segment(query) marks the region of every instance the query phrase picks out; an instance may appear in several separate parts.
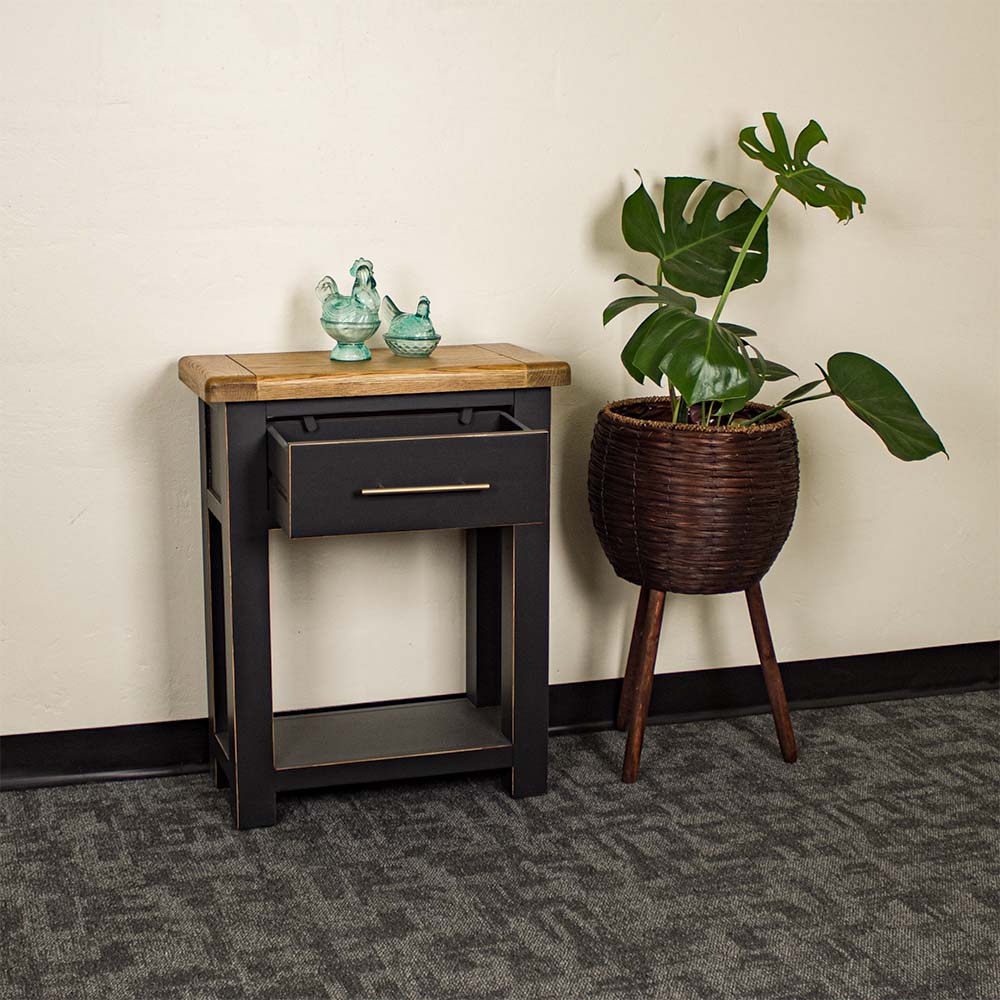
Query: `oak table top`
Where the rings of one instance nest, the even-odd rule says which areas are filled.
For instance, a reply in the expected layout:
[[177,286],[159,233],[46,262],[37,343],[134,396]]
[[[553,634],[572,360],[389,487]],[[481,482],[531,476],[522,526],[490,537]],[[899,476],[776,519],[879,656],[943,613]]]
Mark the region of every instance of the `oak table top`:
[[566,362],[507,343],[440,346],[429,358],[400,358],[384,347],[373,349],[369,362],[331,362],[328,351],[185,356],[178,363],[179,379],[207,403],[323,398],[546,387],[570,384],[570,367]]

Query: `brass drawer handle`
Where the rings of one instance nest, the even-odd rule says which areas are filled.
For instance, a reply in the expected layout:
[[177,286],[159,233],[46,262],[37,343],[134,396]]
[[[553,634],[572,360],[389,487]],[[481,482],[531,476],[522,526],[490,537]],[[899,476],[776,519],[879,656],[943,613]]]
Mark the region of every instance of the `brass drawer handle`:
[[360,491],[362,496],[370,496],[450,492],[486,491],[492,487],[490,483],[474,483],[472,484],[456,484],[429,486],[364,488]]

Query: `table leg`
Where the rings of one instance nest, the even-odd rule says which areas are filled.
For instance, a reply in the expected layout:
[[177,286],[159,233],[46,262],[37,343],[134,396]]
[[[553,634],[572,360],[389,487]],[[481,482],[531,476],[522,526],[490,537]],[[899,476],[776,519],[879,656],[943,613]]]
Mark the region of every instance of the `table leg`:
[[548,708],[548,599],[549,533],[547,524],[531,524],[505,528],[503,534],[502,583],[503,588],[501,653],[502,675],[502,730],[513,742],[513,766],[511,770],[511,793],[516,799],[541,794],[547,790]]
[[270,522],[267,501],[266,412],[264,403],[226,403],[225,419],[226,437],[226,480],[223,498],[222,548],[230,746],[233,777],[232,801],[234,825],[240,830],[273,825],[276,817],[273,753],[273,713],[271,671],[268,530]]

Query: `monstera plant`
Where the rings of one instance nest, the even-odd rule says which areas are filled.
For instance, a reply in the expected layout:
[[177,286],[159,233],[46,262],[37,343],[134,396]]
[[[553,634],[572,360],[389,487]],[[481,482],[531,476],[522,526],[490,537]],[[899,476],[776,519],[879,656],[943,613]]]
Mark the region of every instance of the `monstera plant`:
[[[634,380],[665,384],[666,395],[614,401],[597,415],[587,477],[590,507],[597,535],[617,575],[641,587],[617,721],[618,727],[629,730],[622,780],[636,781],[665,593],[715,594],[744,590],[783,757],[795,761],[797,748],[759,586],[791,531],[799,485],[797,438],[788,408],[809,401],[836,396],[878,435],[892,454],[909,462],[945,451],[941,441],[897,379],[878,362],[860,353],[836,352],[819,370],[820,377],[801,382],[769,404],[757,401],[766,386],[797,377],[791,369],[763,354],[753,330],[721,318],[733,291],[763,280],[769,260],[768,216],[782,192],[809,207],[829,209],[843,223],[864,209],[865,194],[811,162],[812,150],[827,138],[819,124],[810,120],[791,148],[776,114],[764,114],[770,146],[749,126],[739,134],[740,149],[774,174],[775,186],[761,209],[733,185],[691,177],[665,177],[662,216],[642,181],[622,206],[622,230],[627,246],[656,258],[656,278],[652,283],[624,273],[615,278],[640,286],[636,294],[615,300],[604,310],[604,324],[635,306],[652,307],[622,350],[622,362]],[[696,297],[717,301],[701,313]]]
[[[631,307],[652,305],[656,308],[640,323],[621,354],[627,372],[641,384],[646,377],[659,385],[665,377],[674,421],[719,424],[764,422],[791,405],[835,396],[879,435],[891,453],[902,460],[919,460],[945,450],[938,435],[923,418],[906,390],[885,367],[861,353],[837,352],[818,370],[821,377],[798,385],[769,406],[750,415],[743,412],[768,384],[795,377],[793,370],[764,356],[755,343],[755,331],[721,319],[731,293],[765,278],[769,259],[768,214],[783,191],[806,206],[830,209],[839,221],[846,222],[867,203],[864,193],[817,166],[810,159],[813,149],[827,138],[818,122],[810,121],[790,149],[783,126],[775,113],[763,114],[772,149],[762,142],[751,125],[740,132],[739,148],[774,174],[775,185],[762,209],[735,187],[719,182],[687,177],[665,177],[662,217],[640,178],[639,187],[625,201],[622,213],[622,236],[633,250],[653,254],[658,264],[655,284],[624,273],[616,277],[642,287],[646,293],[617,299],[604,310],[604,325]],[[696,300],[686,293],[717,300],[710,315],[699,314]],[[725,210],[741,198],[734,211]]]

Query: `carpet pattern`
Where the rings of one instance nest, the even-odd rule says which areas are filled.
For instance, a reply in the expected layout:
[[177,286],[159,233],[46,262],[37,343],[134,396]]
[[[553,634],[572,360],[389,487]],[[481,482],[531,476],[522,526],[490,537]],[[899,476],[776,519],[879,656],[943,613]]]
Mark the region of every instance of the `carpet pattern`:
[[3,793],[0,799],[0,993],[3,1000],[123,1000],[169,998],[516,1000],[610,1000],[640,998],[771,1000],[997,1000],[1000,996],[1000,846],[997,829],[998,697],[991,692],[794,713],[802,757],[794,767],[781,762],[769,716],[650,728],[637,786],[619,784],[623,736],[608,732],[552,739],[550,794],[515,803],[492,776],[422,781],[280,797],[277,827],[243,833],[231,831],[225,800],[203,775]]

